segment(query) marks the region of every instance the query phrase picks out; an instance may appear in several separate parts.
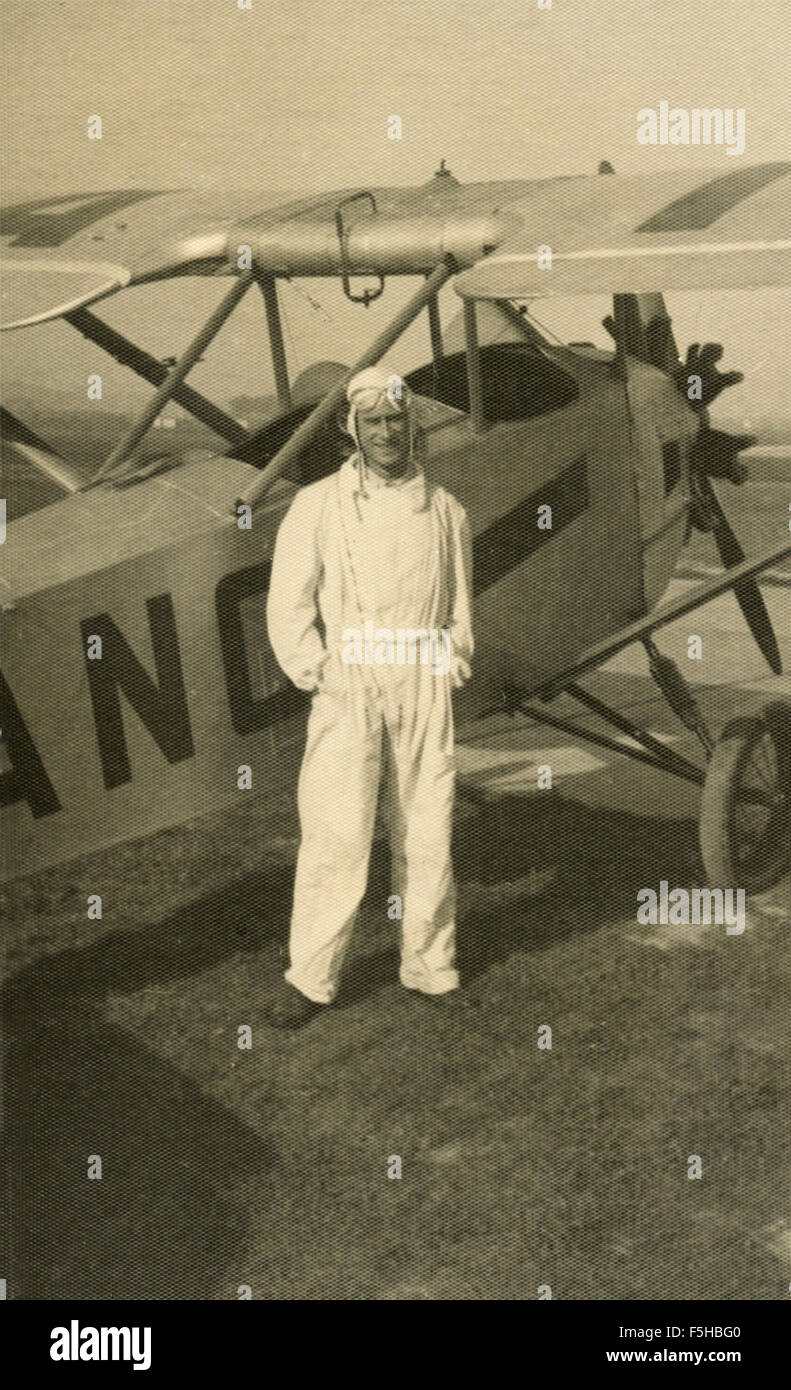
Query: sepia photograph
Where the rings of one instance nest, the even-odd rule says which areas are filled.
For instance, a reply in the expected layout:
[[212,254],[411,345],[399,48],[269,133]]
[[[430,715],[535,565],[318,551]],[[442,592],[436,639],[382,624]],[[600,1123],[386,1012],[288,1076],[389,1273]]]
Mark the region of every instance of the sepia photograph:
[[135,1325],[134,1305],[260,1301],[508,1301],[611,1305],[597,1361],[740,1362],[741,1309],[788,1300],[791,1287],[791,376],[791,127],[787,55],[791,18],[783,0],[663,0],[432,0],[402,7],[377,0],[74,0],[42,6],[7,0],[1,21],[0,869],[4,1184],[0,1295],[18,1303],[58,1303],[45,1339],[48,1362],[117,1361],[157,1370],[157,1333]]

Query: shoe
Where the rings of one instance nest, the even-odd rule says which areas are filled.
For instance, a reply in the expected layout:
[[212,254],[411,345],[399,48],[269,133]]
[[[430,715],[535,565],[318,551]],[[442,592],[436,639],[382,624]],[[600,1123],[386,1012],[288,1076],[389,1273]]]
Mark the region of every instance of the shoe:
[[439,993],[432,993],[415,989],[409,991],[414,997],[434,1009],[454,1010],[462,1006],[463,1000],[460,988],[456,988]]
[[275,1027],[286,1030],[300,1028],[310,1021],[314,1016],[328,1006],[309,999],[292,986],[286,984],[271,1010],[269,1021]]

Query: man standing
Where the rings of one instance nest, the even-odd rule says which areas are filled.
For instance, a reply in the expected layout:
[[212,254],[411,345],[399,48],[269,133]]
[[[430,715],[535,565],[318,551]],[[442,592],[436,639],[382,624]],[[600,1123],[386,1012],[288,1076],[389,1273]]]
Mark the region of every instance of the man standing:
[[[388,767],[387,816],[392,856],[392,893],[400,897],[401,984],[436,997],[458,988],[455,954],[456,893],[450,854],[455,773],[451,688],[469,679],[473,644],[471,614],[472,566],[470,533],[463,507],[449,492],[427,480],[416,458],[414,405],[405,382],[380,366],[359,373],[348,385],[348,429],[358,449],[334,474],[299,491],[282,522],[274,552],[267,611],[270,642],[280,666],[297,687],[314,693],[297,796],[301,830],[290,938],[290,968],[272,1020],[280,1026],[298,1026],[335,998],[344,956],[365,889],[382,769]],[[380,637],[398,632],[413,637],[406,653]],[[431,634],[431,640],[417,651],[416,633]],[[438,633],[448,659],[438,664]],[[362,634],[377,636],[376,649]]]

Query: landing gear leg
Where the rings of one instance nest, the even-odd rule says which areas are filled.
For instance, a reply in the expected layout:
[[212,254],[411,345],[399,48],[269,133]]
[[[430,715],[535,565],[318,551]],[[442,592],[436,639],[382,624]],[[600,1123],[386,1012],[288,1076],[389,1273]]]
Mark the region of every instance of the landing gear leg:
[[660,652],[650,636],[643,639],[643,644],[647,652],[651,674],[670,706],[685,726],[699,739],[709,758],[716,743],[707,725],[694,694],[674,661]]
[[779,702],[768,705],[755,716],[733,720],[717,740],[712,737],[694,696],[675,663],[661,654],[649,637],[644,640],[652,675],[674,712],[705,747],[708,763],[703,786],[699,828],[701,855],[708,880],[712,887],[739,887],[749,894],[771,889],[791,871],[791,705]]

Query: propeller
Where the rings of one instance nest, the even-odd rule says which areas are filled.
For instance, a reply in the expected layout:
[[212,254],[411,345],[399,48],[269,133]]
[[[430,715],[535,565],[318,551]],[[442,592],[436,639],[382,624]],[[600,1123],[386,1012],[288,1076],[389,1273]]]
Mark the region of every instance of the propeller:
[[[746,479],[748,470],[738,459],[739,452],[757,442],[751,434],[732,435],[710,426],[708,408],[722,391],[743,380],[743,372],[721,372],[717,366],[723,354],[722,344],[692,344],[688,348],[685,363],[679,362],[673,374],[678,386],[685,393],[690,376],[699,377],[702,397],[697,403],[701,417],[701,431],[690,453],[690,477],[693,493],[693,524],[712,533],[723,565],[728,570],[745,560],[744,550],[733,530],[712,482],[712,478],[724,478],[738,485]],[[734,585],[734,593],[750,630],[761,652],[774,674],[782,675],[782,662],[776,637],[756,576]]]
[[[745,559],[744,551],[730,524],[712,483],[708,467],[708,457],[714,453],[717,472],[721,466],[720,457],[724,452],[741,469],[735,458],[738,449],[755,441],[753,436],[734,437],[709,428],[704,430],[701,438],[693,449],[691,459],[692,468],[691,477],[696,505],[693,509],[693,522],[702,528],[711,531],[725,569],[735,567]],[[782,675],[782,662],[776,636],[756,578],[752,577],[736,583],[733,591],[750,630],[761,652],[774,674]]]
[[[731,526],[710,479],[723,477],[738,485],[746,479],[749,470],[738,459],[739,452],[757,442],[755,435],[731,435],[710,426],[709,407],[722,391],[744,380],[741,371],[720,372],[718,364],[725,351],[720,343],[690,344],[684,362],[680,359],[670,320],[661,293],[643,294],[615,294],[613,299],[614,313],[601,321],[620,349],[668,373],[701,419],[700,433],[690,453],[690,483],[693,495],[692,522],[700,530],[711,531],[725,569],[733,568],[745,559],[743,549]],[[737,582],[733,590],[749,628],[761,652],[774,674],[782,675],[782,664],[777,641],[756,577]],[[689,378],[698,378],[701,390],[696,400],[688,397]],[[601,161],[599,174],[610,174],[615,171],[607,161]]]
[[[700,378],[700,397],[690,402],[701,417],[701,430],[690,452],[690,481],[692,492],[692,522],[698,529],[712,532],[724,568],[733,568],[745,559],[744,551],[734,532],[712,483],[712,478],[724,478],[737,485],[745,480],[749,471],[738,459],[739,452],[756,443],[756,437],[748,434],[733,435],[711,427],[708,407],[724,389],[743,381],[743,372],[720,372],[718,365],[724,350],[719,343],[691,344],[683,362],[679,358],[669,318],[661,313],[644,323],[639,313],[640,303],[646,296],[622,296],[623,304],[616,303],[616,315],[602,321],[609,332],[616,337],[619,319],[628,340],[625,349],[669,373],[686,398],[690,376]],[[748,626],[761,652],[774,674],[782,675],[782,662],[776,636],[756,578],[752,577],[735,584],[734,593]]]

